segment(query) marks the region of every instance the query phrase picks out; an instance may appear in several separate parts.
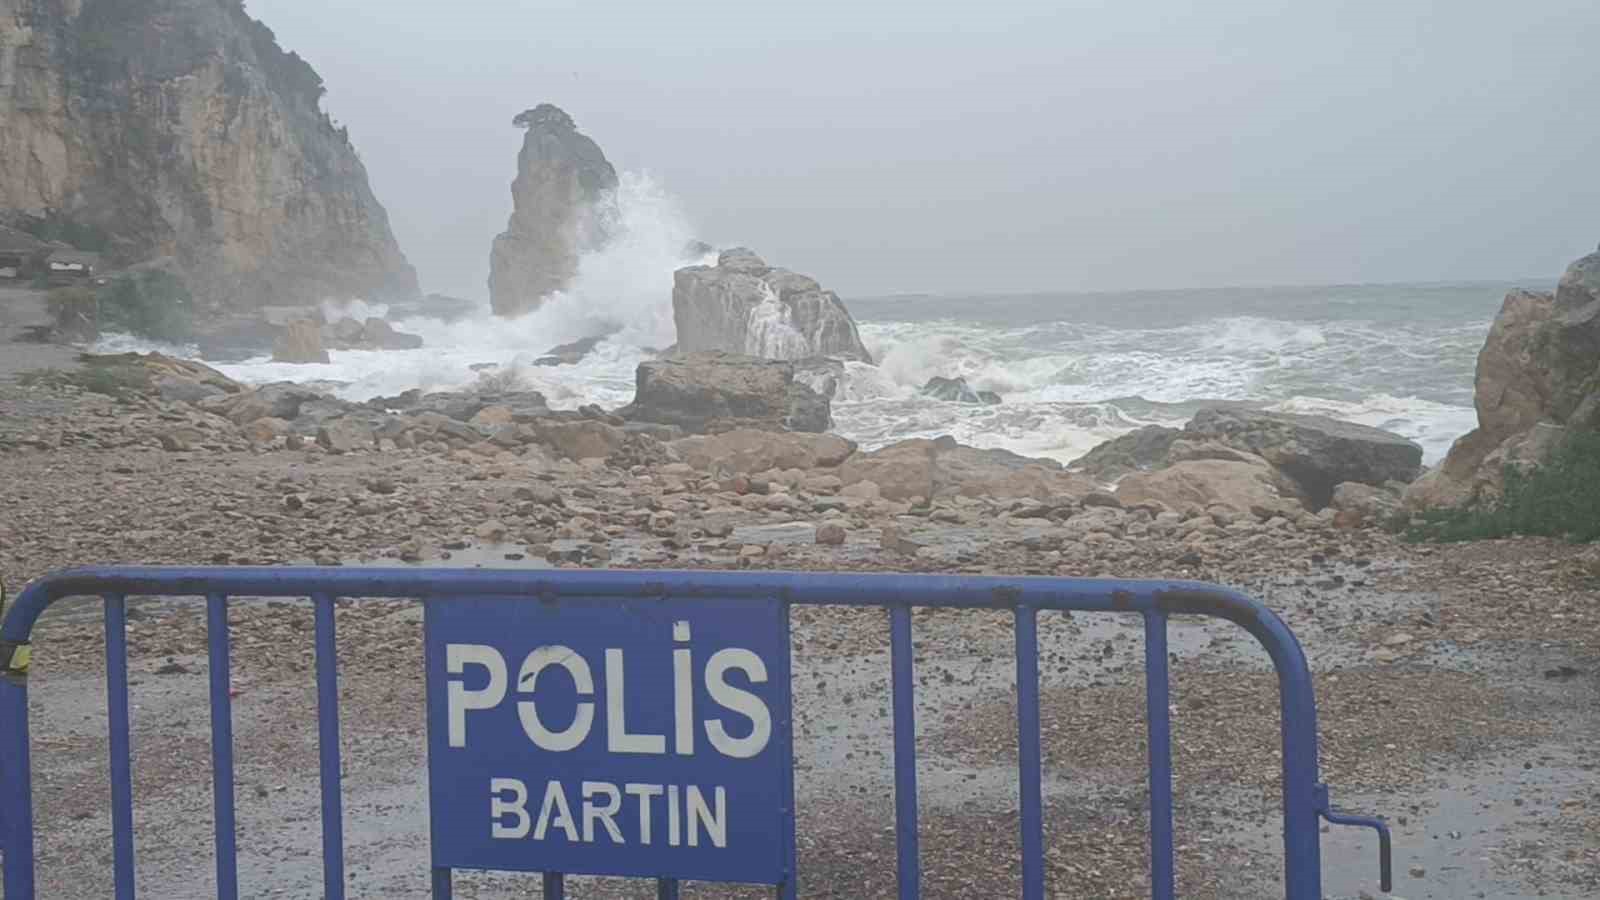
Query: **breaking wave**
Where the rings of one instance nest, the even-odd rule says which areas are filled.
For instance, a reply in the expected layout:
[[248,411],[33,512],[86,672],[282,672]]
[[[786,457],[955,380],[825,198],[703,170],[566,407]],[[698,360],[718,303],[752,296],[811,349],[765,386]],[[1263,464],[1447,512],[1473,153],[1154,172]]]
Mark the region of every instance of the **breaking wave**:
[[[1441,458],[1453,440],[1473,427],[1472,376],[1475,357],[1504,286],[1413,285],[1226,291],[1135,292],[1123,295],[905,299],[853,302],[863,340],[879,365],[847,362],[834,399],[836,430],[870,448],[901,439],[949,434],[966,443],[1070,461],[1102,441],[1150,423],[1181,427],[1206,402],[1233,401],[1272,410],[1326,415],[1392,430],[1420,442],[1430,463]],[[671,302],[674,269],[708,259],[684,259],[694,232],[676,204],[647,176],[628,172],[617,187],[618,230],[606,248],[583,256],[573,285],[515,320],[493,317],[486,304],[464,319],[398,318],[396,328],[423,336],[424,348],[410,351],[331,351],[329,365],[280,365],[265,357],[216,367],[243,382],[316,381],[348,399],[463,387],[485,376],[543,392],[558,409],[593,403],[615,408],[632,400],[636,365],[676,341]],[[798,356],[805,342],[775,299],[752,310],[749,351],[769,356]],[[933,376],[965,378],[972,388],[1002,394],[1000,406],[963,405],[924,398],[919,390]],[[604,339],[576,365],[540,366],[536,361],[555,345],[602,335]],[[386,316],[390,309],[358,300],[325,304],[328,318]],[[102,350],[147,349],[150,345],[111,335]]]

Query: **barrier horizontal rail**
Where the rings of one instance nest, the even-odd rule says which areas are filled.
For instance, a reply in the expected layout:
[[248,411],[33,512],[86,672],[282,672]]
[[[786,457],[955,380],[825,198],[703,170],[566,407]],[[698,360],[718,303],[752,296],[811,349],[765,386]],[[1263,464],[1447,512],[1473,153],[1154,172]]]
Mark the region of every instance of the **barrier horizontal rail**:
[[[0,848],[4,853],[4,897],[27,900],[35,895],[34,840],[27,704],[32,629],[46,607],[64,597],[99,596],[105,602],[114,882],[118,900],[134,897],[134,839],[125,621],[127,597],[204,597],[207,614],[217,897],[238,897],[227,613],[232,599],[309,598],[314,604],[324,888],[328,900],[343,898],[345,887],[334,606],[337,600],[396,598],[423,601],[429,630],[472,627],[476,613],[558,617],[615,606],[637,611],[765,604],[777,611],[782,649],[771,654],[777,712],[772,726],[781,770],[773,840],[781,852],[769,881],[783,898],[797,896],[788,657],[788,609],[795,605],[885,607],[889,612],[894,741],[898,894],[907,899],[920,894],[911,608],[1010,610],[1014,613],[1018,691],[1019,783],[1022,897],[1032,900],[1045,896],[1044,835],[1038,681],[1037,614],[1052,611],[1135,613],[1144,618],[1150,805],[1150,895],[1157,900],[1175,897],[1167,625],[1170,615],[1204,615],[1233,622],[1257,638],[1274,662],[1280,691],[1285,898],[1321,900],[1320,821],[1377,830],[1382,890],[1390,890],[1390,833],[1380,819],[1334,813],[1318,776],[1315,700],[1304,654],[1289,628],[1270,610],[1236,591],[1204,583],[1077,579],[833,573],[286,568],[272,567],[114,567],[76,569],[49,575],[25,587],[0,623]],[[482,694],[453,682],[449,693],[430,663],[430,768],[445,745],[435,699]],[[452,888],[451,866],[440,865],[440,834],[436,830],[432,879],[434,897],[449,898]],[[564,872],[544,871],[545,897],[563,896]],[[678,878],[659,877],[658,897],[677,897]],[[675,865],[658,851],[637,864]],[[693,742],[693,733],[678,731],[678,753]]]

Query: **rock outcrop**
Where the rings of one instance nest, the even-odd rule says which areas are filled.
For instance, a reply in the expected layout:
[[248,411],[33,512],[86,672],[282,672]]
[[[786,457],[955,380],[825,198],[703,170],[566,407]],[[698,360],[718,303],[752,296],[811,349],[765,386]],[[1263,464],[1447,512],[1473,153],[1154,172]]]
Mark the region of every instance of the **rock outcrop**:
[[771,266],[746,247],[722,251],[715,266],[691,266],[677,270],[674,277],[673,306],[679,352],[720,351],[774,359],[797,360],[820,356],[872,362],[853,319],[838,296],[807,276]]
[[0,220],[101,254],[104,269],[169,257],[195,297],[198,312],[209,314],[271,303],[316,303],[331,297],[408,298],[418,294],[415,273],[401,252],[347,132],[320,110],[323,81],[304,59],[280,49],[271,30],[246,14],[238,0],[0,0]]
[[1479,426],[1456,441],[1443,462],[1406,490],[1405,505],[1412,509],[1461,506],[1491,499],[1500,494],[1507,465],[1535,466],[1562,441],[1567,429],[1600,429],[1600,254],[1599,250],[1574,262],[1565,272],[1554,294],[1516,290],[1508,292],[1477,360],[1474,401]]
[[275,344],[273,350],[272,361],[296,364],[330,363],[330,357],[323,340],[322,327],[314,321],[302,319],[289,322]]
[[1422,449],[1417,444],[1390,432],[1324,417],[1261,412],[1234,408],[1210,408],[1199,411],[1185,428],[1186,435],[1203,436],[1231,448],[1257,454],[1297,484],[1316,510],[1329,504],[1335,487],[1344,481],[1379,486],[1394,481],[1409,483],[1421,472]]
[[559,107],[546,103],[517,115],[512,124],[526,129],[512,188],[514,208],[505,231],[493,243],[489,284],[492,308],[497,315],[517,316],[535,309],[550,293],[563,289],[576,274],[581,253],[604,245],[614,216],[609,199],[618,184],[617,174],[597,144],[577,130],[574,120]]
[[1184,472],[1155,482],[1140,481],[1136,484],[1175,484],[1178,477],[1211,480],[1226,473],[1246,473],[1250,470],[1197,463],[1226,463],[1256,467],[1265,463],[1276,475],[1264,480],[1250,474],[1247,480],[1259,481],[1283,495],[1305,501],[1314,511],[1328,506],[1338,485],[1348,482],[1380,487],[1394,482],[1409,483],[1420,473],[1422,450],[1417,444],[1387,431],[1324,417],[1265,412],[1237,407],[1214,407],[1200,410],[1182,430],[1151,425],[1101,444],[1072,464],[1072,469],[1104,481],[1188,465]]
[[935,376],[926,383],[920,392],[924,396],[943,401],[977,405],[993,405],[1002,403],[1001,397],[995,392],[974,390],[963,377],[949,378]]
[[793,363],[718,352],[692,353],[641,363],[636,370],[636,394],[634,402],[617,413],[627,420],[679,426],[689,433],[702,434],[746,428],[825,432],[831,423],[829,400],[795,379]]

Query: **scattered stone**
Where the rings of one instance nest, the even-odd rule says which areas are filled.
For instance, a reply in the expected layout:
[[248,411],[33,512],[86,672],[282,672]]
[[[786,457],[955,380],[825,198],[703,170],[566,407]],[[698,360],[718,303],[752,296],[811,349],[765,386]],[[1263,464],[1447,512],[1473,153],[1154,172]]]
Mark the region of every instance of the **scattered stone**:
[[318,428],[316,438],[317,444],[329,452],[339,454],[353,452],[357,450],[369,450],[375,448],[375,439],[373,431],[370,426],[359,420],[348,418],[340,418],[326,422]]
[[817,527],[815,540],[817,544],[835,546],[842,545],[846,540],[846,529],[837,523],[824,523]]

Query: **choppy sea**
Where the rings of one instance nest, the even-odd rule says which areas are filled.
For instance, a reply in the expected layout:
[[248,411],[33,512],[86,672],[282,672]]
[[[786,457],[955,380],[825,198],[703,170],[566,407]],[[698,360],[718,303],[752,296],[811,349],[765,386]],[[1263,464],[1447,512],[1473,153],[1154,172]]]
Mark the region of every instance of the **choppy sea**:
[[[845,298],[878,365],[850,364],[833,405],[837,431],[870,448],[908,437],[949,434],[969,444],[1070,461],[1100,442],[1145,424],[1180,425],[1208,401],[1243,401],[1271,410],[1320,414],[1388,429],[1421,443],[1428,463],[1440,459],[1453,440],[1473,427],[1472,386],[1475,358],[1506,290],[1526,283],[1432,283],[1239,288],[977,296],[956,294]],[[333,351],[328,365],[286,365],[263,358],[215,365],[241,381],[314,381],[353,401],[413,388],[444,389],[472,384],[486,371],[498,371],[546,394],[554,407],[620,406],[631,400],[636,364],[672,342],[671,274],[692,231],[648,178],[623,178],[623,233],[609,248],[584,259],[573,288],[521,320],[494,319],[486,310],[453,322],[421,316],[398,317],[397,328],[423,335],[427,345],[415,351]],[[963,376],[975,389],[996,391],[1005,401],[997,406],[971,406],[923,398],[918,389],[933,376]],[[613,334],[577,365],[548,367],[530,365],[554,345],[606,331]],[[329,305],[328,314],[385,314],[385,308],[354,301]],[[143,344],[113,336],[102,349],[126,349]]]

